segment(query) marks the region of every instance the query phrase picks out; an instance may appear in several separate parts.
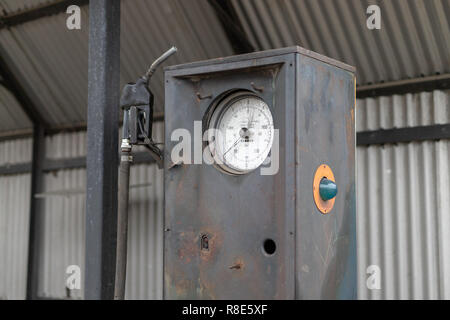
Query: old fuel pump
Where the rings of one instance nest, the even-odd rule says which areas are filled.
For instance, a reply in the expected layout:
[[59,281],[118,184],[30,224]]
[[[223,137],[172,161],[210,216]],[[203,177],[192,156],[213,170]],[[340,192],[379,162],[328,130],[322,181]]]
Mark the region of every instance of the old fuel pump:
[[[164,299],[356,299],[355,141],[354,119],[355,91],[355,69],[350,66],[299,47],[292,47],[169,67],[165,71],[165,146],[162,152],[151,139],[153,98],[147,82],[157,66],[176,51],[171,49],[153,64],[147,75],[124,88],[121,103],[124,114],[124,130],[119,181],[119,218],[116,287],[116,299],[123,299],[125,286],[128,185],[131,146],[135,144],[145,145],[164,172]],[[179,155],[180,135],[174,132],[184,132],[181,162]]]
[[[165,218],[164,227],[164,299],[356,299],[355,130],[354,131],[355,68],[299,47],[273,50],[170,67],[165,69],[165,148],[164,149]],[[172,158],[181,141],[172,135],[180,127],[189,133],[193,140],[191,151],[183,155],[185,161],[179,162]],[[214,163],[186,161],[186,154],[195,154],[199,142]],[[222,132],[222,136],[208,133],[215,129]]]

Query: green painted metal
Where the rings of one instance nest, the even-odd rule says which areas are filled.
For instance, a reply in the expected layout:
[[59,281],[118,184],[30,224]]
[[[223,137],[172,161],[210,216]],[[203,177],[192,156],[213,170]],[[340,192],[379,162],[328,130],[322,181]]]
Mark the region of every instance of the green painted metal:
[[328,179],[324,178],[320,181],[319,188],[319,193],[322,199],[325,201],[332,199],[337,196],[337,192],[338,192],[336,183]]

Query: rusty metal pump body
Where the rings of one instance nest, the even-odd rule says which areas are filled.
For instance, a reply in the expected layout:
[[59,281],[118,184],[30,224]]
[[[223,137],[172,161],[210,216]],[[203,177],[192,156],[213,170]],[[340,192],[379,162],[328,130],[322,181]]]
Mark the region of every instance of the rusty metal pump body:
[[[355,97],[355,81],[354,68],[299,47],[293,47],[169,67],[165,71],[165,133],[164,166],[165,201],[164,264],[164,299],[356,299],[355,147],[354,113]],[[247,90],[267,103],[273,116],[273,125],[279,132],[279,168],[275,175],[262,175],[259,169],[240,175],[228,174],[209,164],[175,163],[171,162],[171,151],[180,142],[171,140],[172,131],[179,128],[187,129],[193,138],[198,137],[194,121],[203,121],[212,103],[222,94],[234,90]],[[316,204],[314,190],[316,170],[322,165],[329,167],[333,174],[319,178],[330,185],[335,184],[339,190],[325,214]]]

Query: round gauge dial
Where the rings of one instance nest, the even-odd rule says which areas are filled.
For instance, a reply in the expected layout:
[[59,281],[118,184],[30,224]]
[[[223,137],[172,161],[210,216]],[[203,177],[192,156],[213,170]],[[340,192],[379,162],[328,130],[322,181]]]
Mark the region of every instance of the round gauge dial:
[[268,105],[259,97],[249,92],[236,92],[221,100],[214,109],[209,122],[209,129],[216,129],[216,133],[213,138],[209,132],[209,141],[214,140],[209,145],[211,153],[215,159],[215,164],[228,173],[235,174],[245,174],[259,167],[267,157],[272,147],[274,132],[273,118]]

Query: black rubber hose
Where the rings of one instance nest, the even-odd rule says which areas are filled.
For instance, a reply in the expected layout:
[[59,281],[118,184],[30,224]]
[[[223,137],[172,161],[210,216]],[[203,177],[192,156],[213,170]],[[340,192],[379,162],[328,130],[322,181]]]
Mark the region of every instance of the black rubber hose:
[[132,146],[129,143],[128,134],[128,111],[124,110],[123,134],[122,137],[121,152],[118,181],[118,210],[117,233],[116,266],[115,284],[114,299],[119,300],[123,300],[125,295],[126,276],[127,254],[128,214],[129,190],[130,164],[132,160],[131,155],[131,150]]
[[116,300],[123,300],[125,295],[126,274],[127,256],[127,241],[128,219],[129,186],[130,168],[130,151],[121,151],[121,159],[119,168],[118,213],[117,245],[116,260],[116,268],[115,291],[114,295]]

